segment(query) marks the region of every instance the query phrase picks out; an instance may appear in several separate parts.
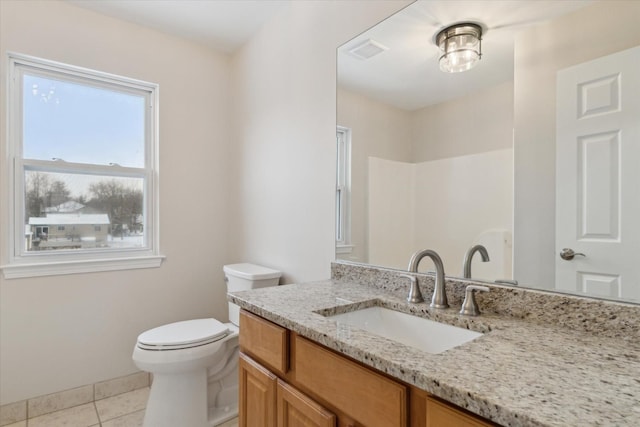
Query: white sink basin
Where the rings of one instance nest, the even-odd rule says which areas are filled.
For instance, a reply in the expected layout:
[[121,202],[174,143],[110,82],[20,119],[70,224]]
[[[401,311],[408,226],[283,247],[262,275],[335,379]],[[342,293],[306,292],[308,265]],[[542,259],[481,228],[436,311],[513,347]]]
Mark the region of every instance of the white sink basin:
[[346,324],[433,354],[438,354],[482,336],[480,333],[415,316],[380,307],[368,308],[328,317],[340,324]]

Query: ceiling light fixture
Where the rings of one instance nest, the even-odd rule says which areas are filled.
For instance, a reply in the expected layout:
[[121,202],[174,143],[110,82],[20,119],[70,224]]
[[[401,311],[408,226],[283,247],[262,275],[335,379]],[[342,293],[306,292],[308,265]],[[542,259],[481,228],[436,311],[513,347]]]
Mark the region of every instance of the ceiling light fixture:
[[481,58],[482,54],[481,49],[482,29],[479,25],[471,23],[461,23],[447,27],[439,32],[436,37],[436,43],[440,50],[441,55],[439,59],[440,69],[445,72],[454,73],[466,71],[474,67]]

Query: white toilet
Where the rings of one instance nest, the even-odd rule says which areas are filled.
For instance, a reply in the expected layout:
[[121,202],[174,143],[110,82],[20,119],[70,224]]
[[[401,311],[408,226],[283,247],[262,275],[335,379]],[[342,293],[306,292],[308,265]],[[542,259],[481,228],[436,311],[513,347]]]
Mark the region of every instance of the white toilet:
[[[153,374],[153,381],[144,419],[143,427],[209,427],[218,425],[238,415],[238,359],[239,307],[229,302],[229,318],[231,323],[222,323],[215,319],[200,319],[177,322],[151,329],[139,335],[133,354],[133,360],[138,368]],[[245,290],[277,285],[282,272],[248,263],[224,265],[225,280],[228,292]]]

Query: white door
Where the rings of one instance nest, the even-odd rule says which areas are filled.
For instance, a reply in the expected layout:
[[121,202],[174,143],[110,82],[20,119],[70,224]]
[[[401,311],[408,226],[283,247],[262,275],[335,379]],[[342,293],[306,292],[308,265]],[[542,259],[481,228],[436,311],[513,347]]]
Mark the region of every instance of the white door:
[[[640,46],[559,71],[557,76],[556,193],[556,289],[598,296],[640,300]],[[565,247],[581,254],[568,261],[559,255]]]

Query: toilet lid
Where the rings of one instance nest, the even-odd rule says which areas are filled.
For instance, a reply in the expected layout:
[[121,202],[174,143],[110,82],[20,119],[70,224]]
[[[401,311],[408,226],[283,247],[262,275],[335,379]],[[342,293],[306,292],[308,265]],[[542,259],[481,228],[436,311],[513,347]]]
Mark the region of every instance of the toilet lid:
[[214,318],[200,319],[177,322],[161,326],[144,332],[138,336],[138,346],[142,348],[159,350],[162,349],[179,349],[193,347],[202,345],[217,341],[229,334],[229,328]]

